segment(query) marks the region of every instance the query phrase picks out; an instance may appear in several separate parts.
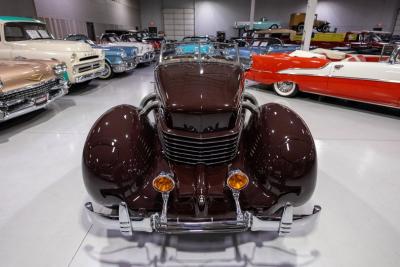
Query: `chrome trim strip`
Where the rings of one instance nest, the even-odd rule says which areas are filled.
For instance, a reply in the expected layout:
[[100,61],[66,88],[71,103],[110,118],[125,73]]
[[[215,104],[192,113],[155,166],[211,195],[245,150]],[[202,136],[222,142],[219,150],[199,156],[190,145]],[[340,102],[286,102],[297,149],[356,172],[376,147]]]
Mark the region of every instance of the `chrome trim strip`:
[[326,94],[318,93],[312,91],[302,90],[300,87],[300,91],[316,95],[319,95],[327,97],[335,98],[343,100],[347,100],[357,102],[380,106],[384,107],[400,109],[400,105],[390,105],[378,103],[367,101],[362,100],[358,99],[349,98],[336,96],[334,95],[330,95]]
[[291,69],[287,69],[276,72],[282,75],[293,75],[304,76],[323,77],[331,78],[346,79],[354,80],[373,81],[379,82],[396,83],[400,83],[400,80],[396,81],[396,80],[374,79],[368,78],[350,77],[346,76],[336,76],[331,74],[327,75],[321,74],[309,74],[292,72],[282,73],[284,71],[304,70],[317,70],[319,69],[314,69],[296,68],[289,68]]
[[258,217],[247,211],[243,212],[243,219],[229,219],[218,221],[211,218],[207,221],[201,221],[197,222],[191,221],[182,221],[182,219],[175,219],[167,218],[166,222],[161,220],[160,215],[156,213],[148,217],[137,217],[129,215],[129,209],[123,202],[119,206],[119,214],[112,214],[112,212],[100,212],[99,209],[95,210],[91,202],[86,202],[85,209],[87,214],[92,223],[111,230],[120,230],[122,234],[134,234],[134,232],[147,232],[176,233],[224,233],[241,232],[249,230],[252,231],[269,231],[278,233],[280,235],[288,235],[289,233],[298,234],[313,227],[318,219],[321,209],[318,205],[314,206],[312,213],[308,214],[297,215],[293,214],[293,206],[289,203],[285,204],[283,208],[283,212],[281,216],[268,216]]

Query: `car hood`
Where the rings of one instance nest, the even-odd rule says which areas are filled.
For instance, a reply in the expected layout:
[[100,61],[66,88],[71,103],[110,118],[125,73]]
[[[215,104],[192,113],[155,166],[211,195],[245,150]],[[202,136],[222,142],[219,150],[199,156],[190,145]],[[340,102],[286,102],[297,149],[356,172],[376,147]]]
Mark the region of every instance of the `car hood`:
[[158,84],[158,88],[162,103],[167,110],[179,112],[208,113],[213,112],[230,111],[238,109],[243,88],[243,74],[240,66],[231,64],[217,63],[171,63],[173,64],[159,65],[156,70],[156,76]]
[[28,86],[35,85],[39,83],[56,77],[55,76],[52,66],[57,63],[54,61],[47,61],[35,60],[0,60],[0,79],[3,85],[3,89],[0,89],[0,93],[3,93]]
[[29,40],[25,41],[12,42],[14,46],[20,49],[33,50],[47,51],[52,52],[91,52],[93,51],[92,47],[88,44],[81,42],[74,41],[56,40]]

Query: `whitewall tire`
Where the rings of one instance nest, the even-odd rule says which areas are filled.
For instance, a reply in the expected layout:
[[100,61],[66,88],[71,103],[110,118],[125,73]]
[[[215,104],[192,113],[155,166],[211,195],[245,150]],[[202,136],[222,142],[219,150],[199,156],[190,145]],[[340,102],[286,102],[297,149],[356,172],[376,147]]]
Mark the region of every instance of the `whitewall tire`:
[[99,77],[99,78],[104,80],[112,78],[113,74],[114,75],[111,65],[107,62],[105,64],[105,69],[104,73],[100,76]]
[[287,97],[293,97],[297,94],[298,90],[296,83],[288,81],[284,81],[280,82],[277,82],[273,84],[274,89],[276,93],[280,96]]

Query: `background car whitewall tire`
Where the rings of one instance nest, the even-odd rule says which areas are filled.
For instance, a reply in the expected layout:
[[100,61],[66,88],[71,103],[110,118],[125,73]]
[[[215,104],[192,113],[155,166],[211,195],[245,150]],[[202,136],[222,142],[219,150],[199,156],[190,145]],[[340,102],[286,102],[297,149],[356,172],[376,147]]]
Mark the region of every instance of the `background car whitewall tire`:
[[114,73],[111,66],[108,62],[105,62],[105,72],[100,76],[98,77],[101,79],[106,80],[104,79],[109,79],[113,77]]
[[274,89],[276,93],[280,96],[287,97],[293,97],[297,94],[298,90],[297,84],[293,82],[287,81],[283,81],[281,82],[277,82],[273,84]]

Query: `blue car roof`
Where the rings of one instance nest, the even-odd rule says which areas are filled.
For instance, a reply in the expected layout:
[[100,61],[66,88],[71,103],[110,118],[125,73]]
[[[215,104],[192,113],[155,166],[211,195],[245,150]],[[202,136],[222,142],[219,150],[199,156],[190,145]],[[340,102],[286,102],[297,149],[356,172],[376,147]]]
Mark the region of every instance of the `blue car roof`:
[[28,22],[43,23],[42,21],[32,18],[25,17],[9,16],[0,16],[0,21],[13,21],[24,22]]

